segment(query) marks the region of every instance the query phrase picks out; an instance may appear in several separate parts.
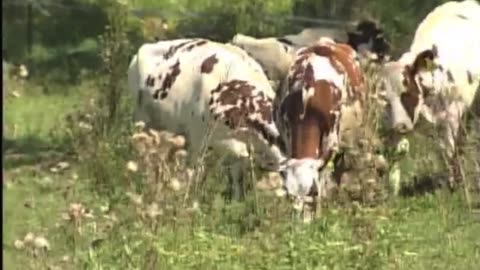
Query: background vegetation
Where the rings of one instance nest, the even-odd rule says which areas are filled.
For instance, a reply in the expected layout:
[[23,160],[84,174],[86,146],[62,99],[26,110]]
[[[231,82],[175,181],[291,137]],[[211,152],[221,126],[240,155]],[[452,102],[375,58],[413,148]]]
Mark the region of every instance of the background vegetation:
[[[396,55],[404,50],[411,40],[415,27],[426,14],[444,0],[228,0],[134,0],[130,1],[96,0],[4,0],[2,4],[4,77],[3,188],[3,253],[5,269],[474,269],[480,259],[480,218],[468,208],[474,208],[475,198],[470,198],[463,190],[452,194],[442,189],[418,196],[387,197],[372,206],[361,200],[331,200],[322,211],[322,217],[305,226],[293,217],[285,201],[268,193],[251,192],[243,202],[226,202],[222,194],[227,182],[221,169],[210,163],[205,182],[185,197],[185,186],[174,181],[186,178],[181,157],[167,162],[163,155],[168,149],[158,145],[153,134],[134,133],[131,97],[126,85],[126,68],[131,57],[141,43],[156,39],[199,36],[227,42],[237,32],[258,36],[282,35],[301,31],[303,27],[370,18],[380,21],[393,41]],[[436,142],[426,135],[410,135],[411,150],[399,163],[405,183],[410,184],[411,191],[422,178],[439,183],[445,168],[436,152]],[[469,132],[464,164],[469,179],[479,155],[477,133]],[[27,80],[18,75],[19,64],[26,64],[29,74]],[[159,152],[147,153],[141,149],[155,148]],[[379,150],[392,160],[386,148]]]

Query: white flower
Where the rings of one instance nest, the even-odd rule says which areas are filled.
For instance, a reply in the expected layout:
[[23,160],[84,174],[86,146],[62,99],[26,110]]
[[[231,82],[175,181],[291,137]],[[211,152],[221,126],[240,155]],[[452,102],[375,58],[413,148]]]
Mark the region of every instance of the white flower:
[[62,161],[64,162],[59,162],[57,165],[57,166],[60,170],[64,170],[70,167],[70,164],[68,162]]
[[94,128],[91,125],[82,121],[81,120],[78,124],[78,127],[86,130],[91,130]]
[[158,204],[154,202],[155,203],[153,203],[147,207],[146,212],[146,213],[148,217],[153,219],[162,214],[164,212],[159,208]]
[[174,191],[176,191],[180,190],[181,186],[181,184],[177,178],[172,178],[169,182],[169,183],[168,187]]
[[37,236],[36,238],[35,236],[34,243],[33,241],[35,247],[39,249],[44,249],[48,250],[50,249],[50,245],[47,239],[43,237],[39,236]]
[[30,232],[26,234],[23,241],[25,244],[29,244],[33,242],[35,238],[35,235],[32,233]]
[[195,210],[199,208],[199,204],[198,201],[194,201],[192,206],[192,210],[193,209]]
[[135,194],[131,192],[127,192],[126,194],[135,205],[141,205],[143,201],[143,199],[142,195]]
[[21,64],[19,67],[19,76],[22,78],[24,78],[28,77],[29,73],[28,70],[24,64]]
[[286,195],[286,191],[282,188],[277,188],[275,191],[275,195],[278,197],[284,197]]
[[12,91],[11,94],[13,97],[17,98],[21,96],[21,94],[17,91]]
[[136,172],[138,171],[138,167],[137,163],[133,161],[129,161],[127,164],[127,169],[132,172]]
[[399,154],[409,153],[409,142],[407,138],[402,138],[398,143],[396,148],[396,152]]
[[19,250],[24,248],[25,244],[23,241],[19,240],[15,240],[14,243],[14,247]]
[[141,121],[139,121],[135,123],[135,128],[139,130],[143,130],[144,129],[146,125],[145,122]]
[[293,203],[293,209],[295,209],[297,211],[301,211],[303,208],[303,200],[299,199],[295,199]]

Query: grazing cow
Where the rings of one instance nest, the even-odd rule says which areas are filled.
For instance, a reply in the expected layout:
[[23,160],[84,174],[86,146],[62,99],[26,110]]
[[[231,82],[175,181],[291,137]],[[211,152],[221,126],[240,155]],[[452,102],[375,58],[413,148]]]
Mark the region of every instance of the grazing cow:
[[383,30],[379,28],[376,24],[370,21],[361,21],[357,26],[355,31],[349,32],[338,29],[309,28],[296,35],[288,35],[281,37],[256,38],[240,34],[235,35],[232,39],[231,43],[243,49],[259,62],[267,75],[274,83],[278,83],[285,78],[292,63],[296,50],[306,46],[310,46],[314,44],[322,37],[328,37],[338,42],[347,43],[353,48],[358,51],[360,56],[364,58],[377,58],[380,60],[387,58],[390,48],[383,35]]
[[[252,142],[254,149],[267,154],[270,160],[278,163],[284,158],[278,143],[279,134],[273,119],[273,111],[272,106],[275,93],[258,63],[237,47],[227,44],[218,43],[204,39],[178,39],[142,45],[131,62],[128,72],[129,86],[137,98],[136,120],[143,120],[150,128],[167,130],[185,136],[189,150],[189,164],[197,160],[202,150],[203,141],[206,135],[210,136],[207,146],[218,153],[231,154],[238,159],[229,174],[235,182],[241,179],[243,158],[248,157],[247,141]],[[236,197],[240,196],[237,189]]]
[[280,170],[287,193],[297,199],[301,199],[306,196],[316,196],[320,191],[318,189],[319,173],[324,167],[339,150],[340,134],[349,127],[343,124],[343,118],[348,116],[342,114],[352,108],[361,104],[364,97],[364,80],[356,52],[347,44],[335,43],[332,39],[322,38],[317,44],[299,49],[296,53],[293,65],[289,69],[288,75],[277,95],[275,109],[276,121],[283,139],[287,145],[288,160],[281,165]]
[[[447,157],[452,158],[456,147],[456,140],[463,114],[478,105],[474,103],[480,80],[480,5],[472,0],[458,2],[447,2],[437,7],[427,15],[417,28],[410,50],[402,55],[398,61],[390,62],[386,64],[381,72],[383,79],[383,94],[389,106],[387,110],[391,126],[397,132],[404,133],[412,131],[421,114],[430,123],[443,125],[445,133],[441,143],[447,152]],[[449,179],[453,181],[453,172]]]

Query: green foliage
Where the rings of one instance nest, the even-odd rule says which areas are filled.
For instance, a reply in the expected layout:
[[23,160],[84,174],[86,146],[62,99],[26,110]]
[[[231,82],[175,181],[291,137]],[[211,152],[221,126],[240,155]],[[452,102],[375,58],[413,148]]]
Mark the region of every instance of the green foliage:
[[[152,37],[143,36],[148,18],[158,18],[167,23],[169,28],[166,32],[157,36],[161,38],[196,37],[200,36],[226,42],[237,32],[261,37],[294,33],[307,26],[318,26],[317,24],[286,20],[291,15],[316,19],[324,19],[342,22],[367,18],[376,19],[384,26],[396,53],[403,51],[411,42],[414,30],[422,18],[433,8],[446,0],[410,0],[406,1],[394,0],[387,2],[376,0],[341,0],[337,1],[297,0],[233,0],[229,2],[206,0],[133,0],[125,1],[128,11],[119,17],[126,16],[125,32],[134,48],[138,48],[142,42],[153,41]],[[33,77],[54,79],[61,82],[77,83],[92,71],[96,71],[100,66],[102,61],[99,56],[101,47],[97,42],[97,37],[102,34],[108,22],[108,11],[112,4],[123,1],[107,0],[96,1],[90,0],[66,0],[61,2],[53,1],[43,1],[41,8],[33,8],[33,40],[31,56],[27,50],[27,21],[25,4],[6,4],[3,11],[4,31],[3,38],[9,61],[16,63],[24,63],[29,61]]]
[[230,39],[237,33],[241,33],[259,36],[266,36],[277,35],[287,33],[289,29],[287,23],[282,17],[290,15],[291,6],[291,0],[282,0],[278,1],[272,0],[263,1],[259,0],[234,0],[227,3],[216,1],[187,1],[186,7],[189,7],[188,15],[178,21],[177,34],[184,36],[199,36],[221,41],[226,41]]

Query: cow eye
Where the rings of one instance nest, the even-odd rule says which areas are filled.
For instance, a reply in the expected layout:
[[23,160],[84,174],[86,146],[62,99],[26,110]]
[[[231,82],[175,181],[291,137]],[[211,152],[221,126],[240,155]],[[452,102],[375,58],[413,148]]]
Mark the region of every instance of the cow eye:
[[286,177],[286,172],[287,171],[283,170],[279,172],[281,176],[281,177],[285,179]]

